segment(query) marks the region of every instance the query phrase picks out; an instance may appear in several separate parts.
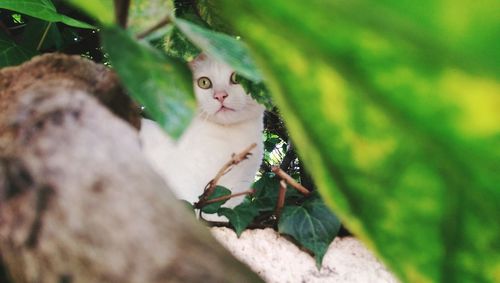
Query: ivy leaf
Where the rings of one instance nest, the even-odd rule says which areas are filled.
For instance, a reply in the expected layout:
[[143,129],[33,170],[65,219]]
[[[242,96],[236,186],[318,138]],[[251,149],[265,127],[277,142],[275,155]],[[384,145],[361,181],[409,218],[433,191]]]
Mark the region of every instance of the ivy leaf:
[[230,66],[237,72],[243,76],[255,82],[262,82],[262,75],[255,65],[249,54],[249,51],[245,45],[240,41],[228,35],[207,29],[188,21],[180,18],[176,18],[175,21],[176,26],[180,29],[187,38],[209,55],[228,64]]
[[[219,209],[227,200],[222,200],[224,201],[220,201],[206,205],[200,210],[205,213],[210,214],[216,213]],[[231,191],[228,189],[222,186],[216,186],[211,196],[210,196],[206,199],[209,200],[224,196],[230,195]]]
[[340,221],[326,206],[320,198],[316,196],[312,196],[305,201],[300,206],[296,205],[285,206],[282,211],[278,225],[278,232],[291,236],[302,246],[313,252],[316,260],[317,267],[319,268],[326,252],[330,244],[337,235],[340,228]]
[[272,152],[275,148],[277,144],[281,141],[281,139],[277,137],[271,137],[269,138],[268,138],[264,141],[264,145],[265,151],[270,152]]
[[94,28],[93,26],[75,19],[69,17],[58,13],[51,0],[2,0],[0,3],[0,7],[9,10],[14,11],[37,18],[50,22],[61,22],[67,25],[75,27],[82,28],[90,29]]
[[[267,212],[274,211],[277,201],[279,192],[280,182],[280,178],[273,173],[264,173],[260,179],[253,184],[254,193],[251,198],[251,204],[257,208],[261,212]],[[285,200],[301,198],[303,196],[295,190],[287,186]]]
[[36,54],[34,51],[27,49],[16,44],[6,37],[0,34],[0,67],[13,66],[20,64],[28,60]]
[[175,139],[179,137],[190,122],[194,112],[194,99],[191,76],[186,64],[168,57],[147,45],[138,42],[122,29],[114,27],[104,27],[101,32],[104,49],[108,53],[112,65],[132,97],[146,108],[146,112],[164,128],[171,137]]
[[233,209],[222,207],[217,211],[219,216],[224,216],[228,218],[230,223],[235,230],[238,238],[241,234],[248,226],[259,213],[257,207],[247,202],[243,202],[237,206]]

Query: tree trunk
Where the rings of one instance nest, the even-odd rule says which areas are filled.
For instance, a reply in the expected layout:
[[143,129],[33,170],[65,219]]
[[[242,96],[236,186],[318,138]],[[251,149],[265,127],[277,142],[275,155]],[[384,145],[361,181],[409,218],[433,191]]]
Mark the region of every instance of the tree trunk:
[[0,70],[0,251],[2,260],[13,282],[187,282],[260,282],[260,278],[235,259],[214,240],[206,227],[201,226],[190,212],[179,204],[159,176],[154,173],[141,152],[137,131],[132,125],[139,126],[139,117],[133,104],[123,93],[114,74],[104,67],[81,58],[61,55],[43,55],[21,66]]

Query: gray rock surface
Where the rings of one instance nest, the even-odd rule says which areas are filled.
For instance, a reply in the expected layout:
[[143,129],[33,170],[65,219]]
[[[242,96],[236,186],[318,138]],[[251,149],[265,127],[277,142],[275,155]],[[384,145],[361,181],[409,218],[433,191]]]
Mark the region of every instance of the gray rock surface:
[[328,251],[324,258],[323,265],[319,271],[316,267],[314,259],[295,245],[271,229],[258,229],[245,231],[238,240],[232,229],[224,228],[211,228],[213,236],[236,257],[248,265],[267,282],[272,283],[298,282],[317,283],[334,282],[365,283],[369,282],[384,283],[397,283],[397,279],[388,270],[360,241],[352,237],[336,238],[330,246]]

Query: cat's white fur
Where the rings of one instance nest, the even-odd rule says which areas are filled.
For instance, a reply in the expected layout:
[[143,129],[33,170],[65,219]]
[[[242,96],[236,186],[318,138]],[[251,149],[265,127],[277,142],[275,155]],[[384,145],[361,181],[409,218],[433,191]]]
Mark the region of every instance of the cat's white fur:
[[[242,192],[250,188],[261,162],[263,153],[262,133],[263,127],[263,114],[264,108],[248,95],[240,84],[234,84],[229,81],[233,70],[227,65],[202,54],[190,64],[193,74],[193,83],[198,105],[198,112],[189,126],[179,140],[175,142],[163,132],[155,122],[143,119],[140,135],[145,154],[159,174],[162,175],[177,197],[193,203],[197,201],[207,183],[215,176],[218,171],[231,157],[232,153],[239,153],[253,143],[257,143],[257,147],[253,151],[249,159],[242,162],[221,178],[219,184],[232,190],[232,193]],[[197,81],[200,77],[208,77],[212,83],[212,87],[204,90],[198,86]],[[228,201],[224,206],[233,207],[239,203],[243,197],[238,197]],[[222,104],[229,109],[221,108]]]

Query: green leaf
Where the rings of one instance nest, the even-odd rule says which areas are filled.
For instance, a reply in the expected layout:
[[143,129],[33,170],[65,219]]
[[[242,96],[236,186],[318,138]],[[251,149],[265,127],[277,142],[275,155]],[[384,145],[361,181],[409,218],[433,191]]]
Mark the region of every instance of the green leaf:
[[271,96],[266,85],[262,82],[256,83],[243,77],[239,78],[240,85],[242,85],[246,92],[247,93],[249,93],[252,97],[254,99],[258,102],[263,105],[269,110],[271,110],[274,106],[273,102],[272,104]]
[[281,139],[277,137],[273,137],[269,138],[264,141],[264,145],[265,151],[270,152],[271,152],[275,149],[277,144],[281,141]]
[[172,13],[173,7],[173,1],[169,0],[156,0],[152,1],[131,1],[129,11],[127,28],[134,34],[142,32],[149,29],[167,17]]
[[340,228],[340,222],[319,197],[316,196],[308,198],[301,206],[295,205],[287,206],[283,208],[278,225],[278,232],[292,236],[301,246],[311,251],[315,257],[318,269],[330,244],[337,235]]
[[258,209],[253,205],[249,203],[244,202],[237,206],[233,209],[222,207],[217,212],[219,216],[223,216],[227,217],[230,223],[235,230],[238,237],[240,236],[242,232],[243,232],[259,213]]
[[[231,195],[231,191],[228,189],[222,186],[216,186],[211,196],[208,197],[207,200],[211,200],[220,197],[224,196]],[[213,203],[209,204],[205,206],[201,209],[202,212],[210,214],[216,213],[219,209],[227,200],[222,200],[224,201],[220,201]]]
[[199,0],[194,3],[196,6],[197,13],[201,18],[204,21],[213,29],[217,31],[231,34],[230,26],[225,23],[220,16],[216,8],[216,1],[212,0]]
[[167,36],[165,42],[165,49],[167,53],[171,56],[181,59],[187,62],[193,60],[196,56],[200,54],[201,50],[190,42],[182,32],[180,32],[178,28],[174,27]]
[[[259,180],[256,181],[253,185],[254,193],[251,199],[251,204],[257,208],[261,212],[269,212],[274,211],[277,203],[279,191],[280,183],[280,178],[273,173],[264,173]],[[297,199],[303,196],[295,190],[288,186],[286,191],[285,200],[292,199]]]
[[56,9],[51,0],[2,0],[0,3],[0,8],[2,8],[14,11],[37,18],[50,22],[61,22],[67,25],[81,28],[85,28],[90,29],[95,27],[88,24],[69,17],[58,13]]
[[185,64],[166,56],[147,45],[139,43],[123,30],[115,27],[107,27],[102,29],[102,40],[105,51],[109,54],[110,61],[130,94],[135,100],[146,107],[146,112],[165,129],[170,136],[175,139],[179,137],[190,122],[194,112],[194,98],[190,71]]
[[8,38],[0,34],[0,67],[14,66],[22,63],[28,60],[36,54],[34,51],[25,48],[18,45],[13,42]]
[[304,160],[327,204],[333,208],[350,230],[358,236],[383,259],[403,282],[494,282],[499,279],[500,259],[498,208],[500,204],[500,119],[498,110],[500,106],[498,16],[499,2],[495,0],[473,1],[426,0],[422,1],[311,1],[259,0],[239,2],[224,0],[219,2],[221,13],[245,39],[266,76],[266,82],[284,118],[300,157]]
[[209,55],[228,64],[230,66],[237,72],[243,76],[255,82],[260,82],[262,79],[261,75],[249,54],[247,47],[240,41],[228,35],[220,33],[207,29],[183,19],[176,17],[175,22],[176,26],[197,46]]
[[115,15],[113,1],[111,0],[67,0],[68,2],[82,10],[92,17],[96,19],[101,23],[105,25],[112,25],[115,21]]

